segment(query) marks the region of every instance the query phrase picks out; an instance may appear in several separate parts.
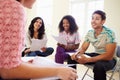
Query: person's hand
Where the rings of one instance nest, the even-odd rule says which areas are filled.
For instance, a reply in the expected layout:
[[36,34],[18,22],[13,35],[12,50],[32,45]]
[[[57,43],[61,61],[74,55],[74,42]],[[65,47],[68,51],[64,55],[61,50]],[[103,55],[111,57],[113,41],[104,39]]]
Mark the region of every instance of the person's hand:
[[41,48],[42,51],[45,52],[46,51],[46,47]]
[[28,63],[32,63],[33,61],[33,59],[32,59],[28,61]]
[[31,52],[30,48],[27,49],[23,52],[26,54],[30,52]]
[[79,52],[74,53],[71,57],[72,60],[77,60],[79,58],[77,57],[81,55],[81,53]]
[[60,68],[58,71],[58,77],[63,80],[76,80],[78,78],[76,70],[72,68],[68,67],[62,67],[64,68]]
[[85,57],[84,55],[76,56],[79,57],[75,60],[79,63],[82,64],[88,63],[88,62],[90,58]]
[[76,60],[77,58],[77,54],[75,52],[71,57],[72,60]]

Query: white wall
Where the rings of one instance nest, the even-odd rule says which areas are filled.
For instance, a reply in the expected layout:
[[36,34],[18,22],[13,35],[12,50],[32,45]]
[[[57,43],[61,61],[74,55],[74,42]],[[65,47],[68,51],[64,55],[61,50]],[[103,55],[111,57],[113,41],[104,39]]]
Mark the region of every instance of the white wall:
[[[56,50],[57,44],[56,46],[57,42],[54,40],[56,39],[53,39],[51,35],[53,35],[57,36],[59,32],[58,27],[60,21],[64,15],[68,14],[69,9],[68,5],[69,7],[69,0],[53,0],[53,16],[52,20],[53,24],[52,22],[52,27],[50,29],[50,33],[48,35],[49,40],[48,41],[48,46],[50,46],[54,47],[55,50]],[[55,51],[53,51],[55,52],[57,51]]]
[[[118,44],[120,44],[120,30],[119,32],[120,28],[120,22],[119,18],[120,20],[120,14],[119,16],[120,12],[120,8],[119,10],[120,6],[120,0],[103,0],[105,1],[104,5],[105,7],[105,11],[107,15],[107,19],[105,25],[109,27],[115,31]],[[58,25],[60,21],[63,16],[68,14],[69,10],[68,12],[69,8],[69,0],[52,0],[54,1],[53,4],[53,15],[52,22],[53,20],[51,33],[58,34]],[[35,5],[34,6],[32,10],[28,10],[27,8],[27,23],[26,30],[28,26],[29,25],[31,20],[36,16]]]
[[115,31],[116,35],[116,38],[119,45],[120,43],[120,0],[105,0],[105,5],[104,5],[105,7],[105,11],[107,15],[106,25]]
[[26,7],[25,11],[26,9],[26,14],[27,18],[25,30],[27,31],[28,27],[30,24],[31,20],[35,17],[36,17],[36,3],[34,4],[32,9],[27,9]]
[[58,25],[63,16],[69,13],[69,0],[52,0],[54,1],[53,4],[53,26],[55,30],[54,29],[54,33],[58,33]]

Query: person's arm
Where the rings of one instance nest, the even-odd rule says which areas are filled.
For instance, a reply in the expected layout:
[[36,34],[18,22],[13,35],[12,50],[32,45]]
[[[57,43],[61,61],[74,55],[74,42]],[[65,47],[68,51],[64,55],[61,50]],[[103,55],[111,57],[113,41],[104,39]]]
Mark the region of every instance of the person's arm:
[[31,46],[32,41],[31,40],[30,34],[29,30],[26,34],[25,40],[25,44],[27,48],[30,48]]
[[89,42],[84,42],[81,47],[79,51],[78,50],[78,54],[84,54],[86,50],[87,50],[90,44]]
[[94,57],[88,58],[84,56],[81,56],[81,58],[79,58],[76,60],[77,62],[82,64],[90,62],[96,62],[102,60],[106,61],[114,59],[113,58],[116,46],[116,43],[108,43],[110,44],[106,44],[105,48],[106,52]]
[[31,39],[29,32],[29,30],[26,34],[25,43],[26,48],[25,49],[23,52],[24,52],[24,54],[31,52],[30,47],[32,42]]
[[95,57],[92,57],[90,60],[90,62],[95,62],[100,60],[104,60],[109,61],[107,60],[112,60],[113,58],[116,47],[116,43],[110,43],[108,44],[107,44],[105,48],[106,50],[106,52],[102,54]]
[[37,65],[38,66],[28,63],[23,63],[19,66],[11,69],[5,69],[5,68],[1,70],[1,77],[5,79],[17,79],[15,78],[20,79],[28,79],[41,78],[56,77],[58,77],[63,80],[76,80],[78,76],[77,77],[77,73],[75,69],[68,67],[48,67],[50,66],[46,67],[42,67]]
[[90,44],[89,42],[84,42],[81,47],[78,51],[77,54],[75,54],[71,56],[72,60],[76,60],[77,57],[76,56],[81,54],[85,53],[85,52],[88,48]]

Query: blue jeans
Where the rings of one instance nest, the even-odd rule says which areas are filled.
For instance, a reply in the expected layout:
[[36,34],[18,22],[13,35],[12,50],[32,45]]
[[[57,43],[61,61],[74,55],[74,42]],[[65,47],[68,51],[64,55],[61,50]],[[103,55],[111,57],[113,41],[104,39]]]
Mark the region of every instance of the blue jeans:
[[26,56],[40,56],[45,57],[51,55],[53,53],[54,49],[50,47],[46,48],[46,51],[44,52],[38,51],[34,51],[27,54]]

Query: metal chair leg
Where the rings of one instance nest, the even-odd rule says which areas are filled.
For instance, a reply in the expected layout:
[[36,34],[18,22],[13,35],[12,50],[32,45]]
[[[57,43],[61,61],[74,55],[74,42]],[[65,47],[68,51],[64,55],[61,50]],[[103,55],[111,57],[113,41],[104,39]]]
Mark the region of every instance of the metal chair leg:
[[84,79],[86,75],[89,70],[89,66],[88,68],[83,76],[81,80],[85,80]]

